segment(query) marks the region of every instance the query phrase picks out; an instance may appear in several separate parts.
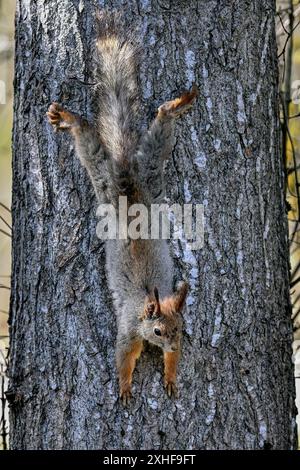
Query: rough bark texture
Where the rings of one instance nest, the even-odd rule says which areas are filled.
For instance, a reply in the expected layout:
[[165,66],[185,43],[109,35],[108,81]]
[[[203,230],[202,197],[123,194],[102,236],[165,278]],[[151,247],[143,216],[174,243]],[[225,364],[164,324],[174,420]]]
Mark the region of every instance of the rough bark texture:
[[[10,371],[11,429],[10,446],[15,449],[223,449],[294,448],[296,440],[288,272],[287,230],[284,197],[284,172],[279,150],[277,71],[273,0],[210,1],[148,0],[125,1],[19,0],[17,4],[13,206],[13,272],[10,322],[11,336]],[[200,98],[193,112],[184,118],[177,127],[177,145],[167,168],[168,194],[171,201],[203,203],[205,207],[205,244],[202,250],[189,253],[184,242],[174,244],[174,256],[180,270],[190,281],[191,289],[185,314],[185,334],[179,376],[180,399],[173,401],[168,399],[163,389],[161,353],[149,346],[139,361],[134,377],[134,399],[129,410],[119,404],[114,354],[116,330],[115,319],[105,277],[103,244],[95,234],[95,197],[86,173],[75,157],[71,141],[66,135],[55,135],[44,117],[50,101],[60,101],[79,113],[91,117],[89,89],[70,77],[90,82],[92,68],[93,14],[97,6],[121,7],[128,24],[140,23],[142,50],[140,72],[145,114],[151,120],[158,105],[196,82],[200,89]]]

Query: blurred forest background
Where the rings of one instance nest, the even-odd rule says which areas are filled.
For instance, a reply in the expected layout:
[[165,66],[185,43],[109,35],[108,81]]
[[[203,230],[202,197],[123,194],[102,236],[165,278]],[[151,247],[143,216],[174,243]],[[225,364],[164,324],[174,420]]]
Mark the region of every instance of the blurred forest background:
[[[295,340],[293,345],[298,408],[300,408],[300,236],[300,84],[300,0],[282,0],[277,2],[277,16],[276,20],[277,28],[278,52],[280,71],[280,102],[282,126],[282,153],[286,165],[287,179],[287,212],[289,220],[291,264],[291,295],[293,307],[293,320]],[[13,98],[14,28],[14,18],[15,0],[0,0],[0,450],[8,447],[8,411],[4,393],[7,386],[5,372],[9,348],[8,327],[7,323],[9,306],[11,252],[10,248],[11,236],[11,216],[10,212],[11,196],[11,142]],[[300,424],[298,415],[298,429]]]
[[11,191],[12,185],[11,178],[12,174],[11,167],[11,144],[13,105],[13,90],[14,42],[14,20],[15,0],[0,0],[0,392],[1,396],[0,409],[0,448],[6,448],[7,444],[7,410],[8,412],[4,396],[4,390],[7,385],[5,378],[5,373],[8,350],[8,324],[7,326],[9,303],[9,297],[11,254],[10,246],[11,242],[10,228],[11,224],[11,215],[9,210],[11,203]]

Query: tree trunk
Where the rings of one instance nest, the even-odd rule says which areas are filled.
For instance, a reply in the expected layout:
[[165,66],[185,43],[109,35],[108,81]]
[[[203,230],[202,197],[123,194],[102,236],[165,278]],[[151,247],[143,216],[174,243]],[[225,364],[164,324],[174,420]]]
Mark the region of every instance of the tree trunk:
[[[124,1],[18,0],[16,19],[16,52],[13,160],[13,266],[10,323],[10,447],[16,449],[290,449],[296,445],[293,367],[292,363],[287,226],[284,193],[284,170],[280,152],[274,0],[209,1],[149,0]],[[171,202],[203,203],[205,215],[204,248],[198,251],[189,251],[185,242],[173,242],[176,265],[189,281],[191,288],[185,312],[185,330],[179,374],[179,400],[169,400],[163,389],[161,352],[148,345],[135,370],[132,405],[125,410],[119,401],[114,352],[116,322],[106,281],[103,243],[96,237],[96,201],[87,175],[75,156],[72,142],[69,136],[54,134],[44,115],[51,101],[60,101],[74,111],[91,118],[93,108],[89,88],[80,82],[92,82],[93,15],[96,5],[120,7],[129,26],[139,20],[142,47],[140,72],[144,114],[149,122],[160,104],[196,82],[200,90],[200,97],[193,111],[177,124],[175,151],[166,168],[167,191]]]

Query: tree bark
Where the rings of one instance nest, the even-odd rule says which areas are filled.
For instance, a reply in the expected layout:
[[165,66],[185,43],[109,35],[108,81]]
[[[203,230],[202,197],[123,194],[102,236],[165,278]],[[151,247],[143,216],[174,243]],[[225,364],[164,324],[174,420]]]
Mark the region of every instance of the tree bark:
[[[292,358],[292,331],[290,319],[288,245],[284,190],[284,170],[279,147],[280,137],[278,109],[277,66],[273,0],[210,1],[148,0],[125,1],[18,0],[16,18],[16,51],[13,158],[13,264],[10,321],[10,448],[19,449],[291,449],[296,447],[295,400]],[[189,251],[184,240],[173,243],[176,266],[189,281],[191,288],[184,316],[185,326],[182,357],[179,372],[179,400],[169,400],[163,389],[161,352],[147,346],[135,370],[132,405],[125,410],[119,401],[114,352],[116,322],[106,281],[103,243],[96,237],[96,201],[87,175],[75,156],[71,138],[53,133],[44,115],[51,101],[60,101],[74,111],[91,118],[93,106],[88,87],[79,82],[91,82],[94,11],[97,5],[121,8],[128,26],[139,22],[142,48],[140,73],[145,121],[151,120],[158,105],[197,82],[201,95],[193,111],[177,124],[175,151],[165,170],[168,196],[172,202],[203,203],[205,214],[204,248],[198,251]]]

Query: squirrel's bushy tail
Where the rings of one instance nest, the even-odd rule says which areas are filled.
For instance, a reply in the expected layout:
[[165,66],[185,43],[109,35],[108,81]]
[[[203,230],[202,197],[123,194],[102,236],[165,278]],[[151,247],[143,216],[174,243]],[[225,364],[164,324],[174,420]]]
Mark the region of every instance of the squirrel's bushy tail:
[[129,34],[122,34],[121,17],[116,13],[111,14],[101,11],[97,13],[98,35],[97,43],[98,59],[96,71],[96,92],[98,104],[98,130],[102,143],[116,164],[124,167],[128,165],[137,140],[136,124],[138,112],[138,92],[136,62],[137,47]]

